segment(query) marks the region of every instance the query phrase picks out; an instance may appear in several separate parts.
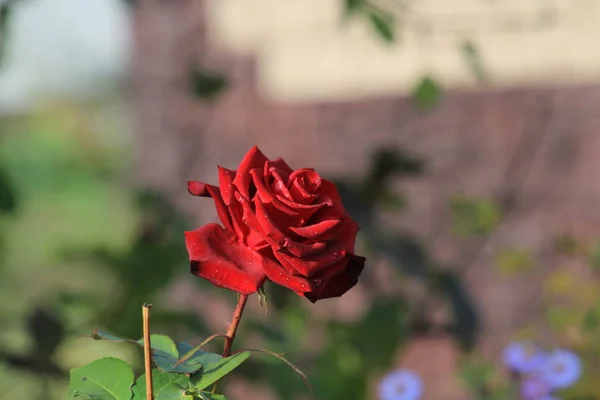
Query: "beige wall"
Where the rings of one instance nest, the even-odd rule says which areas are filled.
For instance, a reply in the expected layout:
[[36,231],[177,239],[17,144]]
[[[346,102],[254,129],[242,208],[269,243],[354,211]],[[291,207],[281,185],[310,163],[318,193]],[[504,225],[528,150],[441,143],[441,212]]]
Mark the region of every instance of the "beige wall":
[[[588,83],[600,79],[600,0],[388,0],[399,16],[398,43],[386,45],[374,36],[364,21],[357,19],[345,24],[341,22],[341,0],[210,0],[210,20],[214,40],[227,50],[257,56],[260,91],[267,96],[280,100],[332,100],[409,92],[419,77],[426,73],[433,75],[447,87],[471,88],[476,86],[476,80],[459,49],[466,38],[476,43],[493,85],[500,87],[526,85],[567,84]],[[403,12],[400,4],[407,5],[409,12]]]

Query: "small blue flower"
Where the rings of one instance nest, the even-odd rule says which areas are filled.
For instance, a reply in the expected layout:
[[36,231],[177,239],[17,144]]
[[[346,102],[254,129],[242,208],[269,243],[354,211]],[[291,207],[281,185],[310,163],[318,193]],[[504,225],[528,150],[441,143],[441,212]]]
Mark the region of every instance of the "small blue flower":
[[419,376],[413,372],[403,369],[401,369],[390,373],[383,378],[380,383],[378,388],[380,400],[416,400],[420,399],[423,393],[423,385]]
[[515,372],[524,374],[532,372],[542,368],[545,363],[546,355],[544,351],[536,344],[529,342],[512,342],[507,345],[503,351],[502,357],[505,364],[508,368]]
[[566,388],[572,385],[580,378],[582,371],[581,361],[578,355],[568,350],[562,349],[557,349],[550,353],[547,358],[546,362],[540,373],[544,380],[554,389],[561,389]]
[[531,376],[522,382],[521,387],[521,394],[525,400],[552,400],[551,393],[552,387],[545,381],[537,376]]

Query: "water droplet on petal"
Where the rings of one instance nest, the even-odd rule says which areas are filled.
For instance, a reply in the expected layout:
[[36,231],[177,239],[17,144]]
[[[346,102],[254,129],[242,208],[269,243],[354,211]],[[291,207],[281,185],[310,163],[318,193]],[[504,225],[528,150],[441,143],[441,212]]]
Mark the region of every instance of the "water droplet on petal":
[[323,282],[324,281],[320,278],[316,278],[318,279],[313,279],[313,284],[317,286],[321,286]]

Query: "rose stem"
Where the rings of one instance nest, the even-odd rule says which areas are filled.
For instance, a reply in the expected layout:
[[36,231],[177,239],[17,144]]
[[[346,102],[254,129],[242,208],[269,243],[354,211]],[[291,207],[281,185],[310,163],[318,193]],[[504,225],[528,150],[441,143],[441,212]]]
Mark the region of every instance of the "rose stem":
[[151,304],[145,303],[142,308],[143,322],[144,353],[144,359],[146,382],[146,398],[149,400],[154,400],[153,391],[153,387],[151,365],[151,347],[149,327],[150,313]]
[[[228,328],[225,338],[224,351],[223,349],[222,357],[227,357],[231,354],[231,350],[233,342],[235,338],[238,326],[241,320],[243,311],[245,307],[248,297],[248,295],[240,294],[238,297],[238,302],[233,314],[233,318],[231,323]],[[216,381],[214,385],[212,391],[213,395],[217,393],[220,381]]]

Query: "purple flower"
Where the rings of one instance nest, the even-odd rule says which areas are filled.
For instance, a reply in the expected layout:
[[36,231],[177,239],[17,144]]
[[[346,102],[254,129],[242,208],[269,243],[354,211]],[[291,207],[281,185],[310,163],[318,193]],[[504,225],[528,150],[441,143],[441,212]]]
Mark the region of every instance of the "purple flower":
[[561,389],[566,388],[572,385],[580,378],[582,371],[581,361],[578,355],[568,350],[562,349],[557,349],[550,353],[547,358],[545,365],[540,372],[543,379],[554,389]]
[[422,382],[418,375],[410,371],[403,369],[401,369],[390,373],[383,378],[380,383],[378,389],[380,400],[416,400],[420,399],[423,393],[423,387]]
[[505,348],[502,355],[504,364],[513,371],[519,373],[525,374],[541,369],[545,363],[546,357],[545,352],[536,344],[529,342],[510,342]]
[[537,376],[532,376],[523,381],[521,385],[521,393],[525,400],[550,400],[553,398],[550,397],[552,388],[546,381]]

